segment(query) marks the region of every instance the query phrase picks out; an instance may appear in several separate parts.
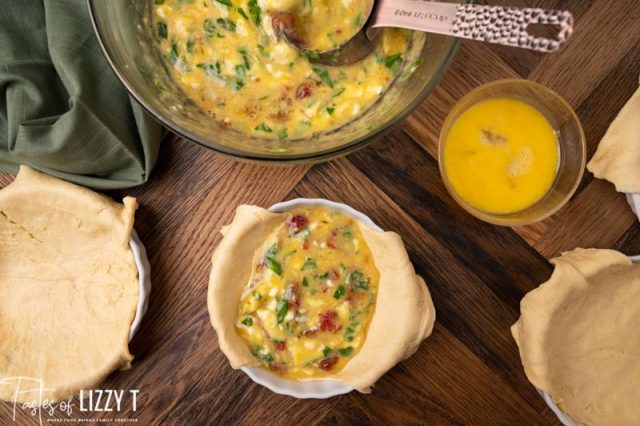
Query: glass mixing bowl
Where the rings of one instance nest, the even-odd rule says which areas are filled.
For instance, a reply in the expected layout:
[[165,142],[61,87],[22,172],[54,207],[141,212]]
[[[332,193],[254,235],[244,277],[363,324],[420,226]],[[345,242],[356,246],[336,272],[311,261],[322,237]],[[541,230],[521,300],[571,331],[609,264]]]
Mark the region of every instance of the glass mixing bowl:
[[395,82],[375,104],[356,119],[341,127],[304,140],[281,141],[250,136],[231,129],[224,128],[196,107],[171,79],[164,60],[156,47],[152,21],[152,0],[87,0],[93,25],[104,54],[117,75],[133,97],[157,119],[174,132],[190,140],[219,152],[246,159],[279,162],[319,161],[350,152],[372,142],[414,110],[437,85],[454,56],[458,45],[457,39],[439,35],[416,33],[408,56],[423,60],[414,73],[407,72],[411,60],[406,61]]

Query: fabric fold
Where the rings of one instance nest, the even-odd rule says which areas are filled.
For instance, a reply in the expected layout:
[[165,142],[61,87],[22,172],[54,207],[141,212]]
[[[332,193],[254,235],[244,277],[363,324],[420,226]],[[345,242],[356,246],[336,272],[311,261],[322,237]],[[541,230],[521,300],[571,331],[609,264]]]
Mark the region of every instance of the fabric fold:
[[155,163],[164,129],[128,95],[103,56],[92,28],[86,4],[83,0],[24,0],[17,3],[9,3],[0,8],[0,170],[15,173],[21,163],[60,178],[97,189],[111,189],[131,187],[146,182]]

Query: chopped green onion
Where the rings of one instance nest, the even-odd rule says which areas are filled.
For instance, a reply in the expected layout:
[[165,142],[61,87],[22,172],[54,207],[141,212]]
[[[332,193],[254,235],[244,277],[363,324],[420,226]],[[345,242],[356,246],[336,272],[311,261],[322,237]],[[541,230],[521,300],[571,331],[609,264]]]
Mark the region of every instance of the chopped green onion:
[[250,317],[246,317],[245,319],[241,321],[242,324],[247,326],[249,327],[253,325],[253,319]]
[[265,254],[266,257],[272,257],[279,252],[279,248],[277,244],[278,243],[273,243],[267,250]]
[[361,26],[362,22],[362,15],[361,13],[357,13],[359,14],[355,17],[353,26],[357,29]]
[[263,348],[260,346],[256,346],[251,349],[251,351],[252,355],[265,362],[269,362],[273,361],[273,355],[269,353],[263,354]]
[[342,348],[338,349],[338,353],[342,356],[346,357],[352,354],[353,350],[353,347],[349,346],[350,347]]
[[403,62],[402,61],[402,54],[398,53],[399,54],[388,55],[390,56],[385,57],[383,61],[385,66],[389,69],[393,70],[398,65]]
[[318,275],[315,276],[316,279],[321,280],[326,280],[328,278],[329,272],[325,272],[325,273]]
[[221,75],[221,65],[219,61],[215,62],[217,63],[211,64],[206,64],[202,63],[196,64],[196,67],[202,69],[208,76],[220,78],[220,79],[224,80],[224,79]]
[[288,137],[288,133],[286,128],[282,128],[277,131],[277,134],[280,139],[285,139]]
[[268,132],[272,132],[272,130],[267,124],[263,123],[262,123],[257,126],[256,126],[254,130]]
[[279,324],[283,322],[288,310],[288,300],[285,298],[281,298],[278,302],[276,307],[277,323]]
[[237,75],[239,79],[243,79],[246,78],[247,71],[246,67],[242,64],[239,64],[235,66],[236,75]]
[[243,64],[247,71],[251,69],[251,65],[249,59],[248,53],[246,49],[245,48],[241,48],[237,50],[241,55],[243,60]]
[[319,57],[319,52],[316,50],[311,50],[303,49],[302,52],[303,56],[307,59],[318,59]]
[[311,68],[313,69],[313,70],[325,84],[331,88],[333,88],[334,84],[327,69],[325,68],[315,66]]
[[259,5],[257,4],[257,0],[249,0],[248,2],[249,12],[253,17],[256,25],[260,25],[261,9]]
[[308,268],[311,268],[316,269],[317,267],[316,263],[313,258],[307,257],[303,265],[302,270],[303,271]]
[[333,296],[335,299],[339,299],[344,295],[346,290],[344,286],[342,285],[340,285],[334,293]]
[[240,7],[239,7],[235,9],[240,15],[246,19],[250,19],[249,18],[246,14],[244,10]]
[[168,35],[168,31],[167,24],[163,21],[159,21],[157,24],[158,32],[158,36],[163,39],[167,39]]
[[169,55],[169,60],[171,64],[175,64],[177,61],[179,56],[178,47],[175,41],[171,43],[171,49]]
[[276,274],[281,276],[282,274],[282,268],[281,264],[272,257],[267,257],[266,256],[265,261],[266,266]]
[[345,282],[349,285],[354,289],[360,289],[367,290],[369,289],[366,278],[361,271],[356,270],[349,273]]
[[[221,18],[216,19],[216,23],[220,25],[229,31],[234,32],[236,31],[236,24],[232,21],[229,19]],[[221,0],[216,0],[219,1]]]
[[409,64],[406,70],[403,74],[403,77],[407,77],[411,75],[423,62],[424,61],[420,58],[413,61]]

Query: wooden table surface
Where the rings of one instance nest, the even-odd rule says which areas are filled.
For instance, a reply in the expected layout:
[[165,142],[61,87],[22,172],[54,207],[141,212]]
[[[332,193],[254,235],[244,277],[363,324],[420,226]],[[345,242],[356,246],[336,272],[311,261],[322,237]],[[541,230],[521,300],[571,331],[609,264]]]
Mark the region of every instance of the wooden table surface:
[[[560,53],[547,55],[465,41],[441,84],[407,120],[373,145],[347,157],[314,166],[278,167],[238,162],[171,135],[163,144],[158,163],[149,184],[125,193],[136,196],[140,204],[135,227],[146,246],[152,267],[153,290],[148,312],[130,348],[136,358],[130,371],[112,373],[102,387],[117,389],[141,389],[137,412],[93,414],[92,419],[136,418],[139,424],[267,424],[315,423],[328,424],[554,424],[558,422],[525,377],[509,328],[519,316],[519,303],[524,294],[549,278],[552,269],[547,259],[578,246],[616,248],[627,254],[640,254],[640,226],[621,194],[615,192],[613,186],[586,173],[574,198],[554,216],[538,224],[513,229],[488,225],[466,214],[446,192],[439,175],[436,157],[438,134],[446,114],[458,99],[480,84],[503,78],[528,78],[554,89],[572,105],[583,122],[590,158],[612,119],[637,87],[640,70],[640,14],[634,0],[510,1],[510,5],[568,8],[576,18],[574,37]],[[383,376],[369,396],[355,392],[327,400],[299,400],[275,394],[251,381],[244,373],[232,369],[218,348],[216,335],[209,322],[206,299],[211,253],[220,240],[219,228],[230,221],[238,204],[247,203],[264,206],[295,197],[320,197],[346,203],[368,214],[378,225],[401,234],[418,273],[426,279],[438,313],[435,329],[416,354]],[[11,404],[0,404],[0,424],[11,419]],[[16,421],[32,423],[38,420],[18,411]],[[2,175],[0,187],[12,178]]]

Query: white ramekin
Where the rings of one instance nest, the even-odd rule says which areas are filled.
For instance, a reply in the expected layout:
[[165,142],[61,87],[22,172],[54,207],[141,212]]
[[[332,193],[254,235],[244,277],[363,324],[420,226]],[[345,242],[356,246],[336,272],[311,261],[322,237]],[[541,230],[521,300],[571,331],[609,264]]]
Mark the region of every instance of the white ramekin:
[[148,299],[151,291],[150,270],[150,265],[147,256],[146,250],[139,238],[135,230],[132,233],[130,241],[130,245],[138,271],[139,297],[135,316],[130,329],[129,341],[130,343],[139,328],[143,317],[147,311],[148,307]]
[[[283,379],[271,372],[261,367],[250,367],[246,366],[241,368],[254,382],[266,387],[276,393],[302,399],[324,399],[354,391],[352,386],[337,381],[327,380],[318,380],[301,382],[292,380]],[[299,198],[273,205],[268,210],[272,212],[284,212],[299,207],[313,206],[324,207],[339,211],[359,221],[377,231],[384,232],[369,217],[347,205],[323,199],[311,199]]]
[[[556,415],[560,422],[565,426],[582,426],[584,425],[573,420],[570,416],[565,413],[558,407],[550,396],[546,393],[539,389],[536,389],[541,396],[549,407]],[[634,262],[640,262],[640,255],[635,256],[630,256],[630,259]],[[637,194],[635,194],[637,203],[636,208],[640,207],[640,196]],[[634,212],[638,213],[640,219],[640,209],[634,209]],[[631,200],[628,201],[631,203]]]
[[640,221],[640,193],[634,193],[632,194],[626,194],[627,200],[631,207],[634,213],[638,216],[638,217]]

